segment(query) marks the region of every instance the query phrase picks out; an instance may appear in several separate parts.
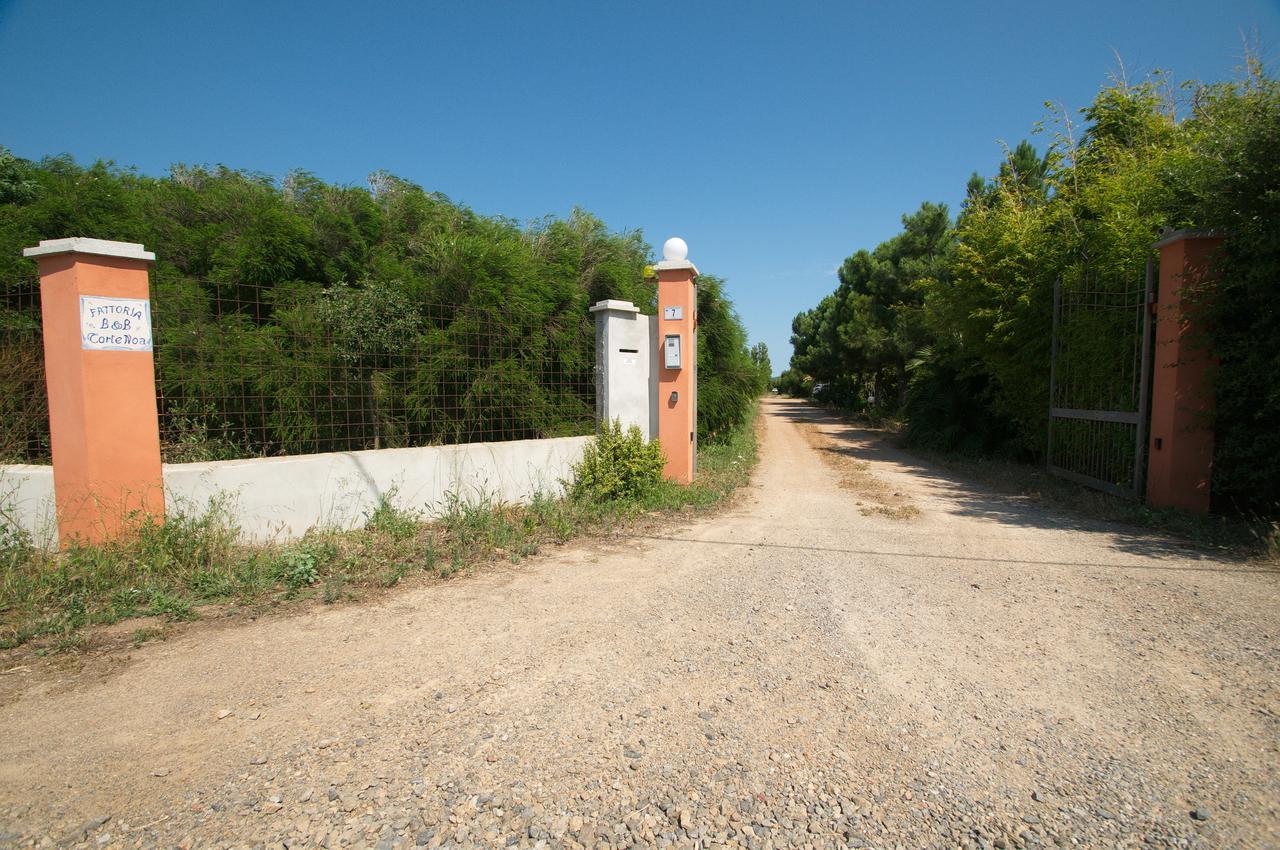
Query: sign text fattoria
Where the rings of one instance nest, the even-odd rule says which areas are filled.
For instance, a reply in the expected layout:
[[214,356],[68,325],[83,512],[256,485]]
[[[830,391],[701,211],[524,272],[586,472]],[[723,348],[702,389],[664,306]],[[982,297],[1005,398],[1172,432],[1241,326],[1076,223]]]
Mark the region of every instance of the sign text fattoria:
[[149,300],[80,295],[80,313],[82,350],[152,351],[152,331]]

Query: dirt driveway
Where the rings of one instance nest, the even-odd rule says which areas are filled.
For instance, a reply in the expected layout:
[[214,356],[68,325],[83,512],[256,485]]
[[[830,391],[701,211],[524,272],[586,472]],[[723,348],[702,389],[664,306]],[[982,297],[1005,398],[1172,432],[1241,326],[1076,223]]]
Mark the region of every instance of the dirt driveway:
[[[867,433],[797,403],[768,401],[761,464],[749,492],[728,513],[661,535],[578,547],[441,586],[407,589],[375,604],[349,605],[225,628],[199,626],[137,651],[108,676],[8,673],[0,683],[19,695],[0,708],[0,843],[108,846],[845,847],[1280,847],[1280,576],[1263,566],[1204,557],[1165,537],[1075,519],[1014,498],[993,495],[914,461]],[[874,480],[887,511],[840,482],[860,462],[857,472]]]

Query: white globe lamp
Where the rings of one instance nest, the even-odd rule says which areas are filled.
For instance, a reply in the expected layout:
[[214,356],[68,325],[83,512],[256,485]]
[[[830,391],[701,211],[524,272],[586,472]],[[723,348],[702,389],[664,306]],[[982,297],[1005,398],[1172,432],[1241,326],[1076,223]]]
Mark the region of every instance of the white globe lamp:
[[685,241],[679,237],[673,237],[666,240],[663,246],[663,258],[667,261],[686,261],[688,254],[688,247]]

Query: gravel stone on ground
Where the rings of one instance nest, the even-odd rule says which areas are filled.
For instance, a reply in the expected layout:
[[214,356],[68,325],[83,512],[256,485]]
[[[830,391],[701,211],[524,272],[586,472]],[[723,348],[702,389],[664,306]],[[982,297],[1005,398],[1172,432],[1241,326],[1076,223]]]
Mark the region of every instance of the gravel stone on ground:
[[[761,464],[747,492],[724,513],[657,534],[585,542],[447,584],[407,589],[383,599],[228,626],[200,624],[124,657],[86,658],[78,669],[52,663],[0,678],[0,843],[9,846],[296,848],[839,848],[1280,847],[1280,575],[1265,565],[1225,559],[1160,535],[1076,518],[1021,498],[992,493],[895,450],[877,435],[794,401],[767,400]],[[850,457],[894,504],[893,511],[862,511],[839,466]]]

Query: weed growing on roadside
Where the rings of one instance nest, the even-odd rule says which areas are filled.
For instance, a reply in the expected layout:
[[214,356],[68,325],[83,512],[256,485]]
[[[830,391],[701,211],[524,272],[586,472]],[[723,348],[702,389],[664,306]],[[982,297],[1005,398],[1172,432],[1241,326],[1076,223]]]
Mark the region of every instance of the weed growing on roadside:
[[147,613],[154,616],[164,616],[173,621],[179,622],[197,619],[190,600],[165,590],[154,592],[151,598],[150,605]]
[[331,540],[324,538],[314,538],[286,548],[279,554],[274,571],[275,578],[282,583],[290,590],[295,592],[320,582],[322,568],[332,561],[336,554],[336,547]]
[[[432,578],[446,578],[495,557],[515,562],[538,552],[546,543],[563,543],[583,534],[611,534],[643,514],[695,510],[716,505],[747,481],[755,458],[755,433],[747,429],[700,449],[697,481],[686,488],[661,480],[631,498],[563,497],[543,491],[525,505],[504,504],[487,493],[470,500],[451,494],[433,520],[395,505],[391,491],[368,513],[364,527],[353,531],[313,531],[292,544],[242,544],[227,498],[214,499],[201,511],[173,510],[164,524],[140,522],[134,535],[102,545],[76,544],[56,552],[39,547],[13,520],[14,513],[0,504],[0,649],[10,649],[38,640],[44,651],[71,651],[82,646],[84,628],[142,616],[158,616],[175,623],[199,618],[200,606],[211,603],[257,604],[272,599],[318,599],[328,604],[359,596],[369,588],[392,587],[418,572]],[[134,644],[164,636],[164,629],[135,630]]]
[[166,639],[167,635],[163,628],[147,627],[136,629],[133,633],[131,639],[133,646],[138,647],[147,642],[153,640],[162,640]]
[[439,570],[439,556],[436,540],[434,536],[428,536],[424,543],[421,555],[422,559],[422,567],[424,571],[430,574],[438,574]]
[[317,561],[313,553],[304,547],[287,549],[280,555],[278,567],[278,574],[286,586],[295,591],[307,586],[314,584],[319,580],[319,573]]
[[423,519],[420,512],[397,507],[394,501],[398,491],[393,488],[379,496],[379,500],[373,511],[368,514],[365,528],[370,531],[386,535],[395,541],[406,540],[415,535]]
[[391,566],[388,572],[386,573],[382,582],[382,586],[387,588],[395,586],[410,570],[412,566],[409,562],[403,561],[396,561]]
[[60,635],[49,650],[49,654],[60,654],[68,652],[81,650],[85,644],[85,638],[83,634],[78,632]]
[[573,467],[573,480],[568,489],[572,498],[634,501],[642,498],[661,483],[665,458],[657,440],[645,441],[638,427],[632,424],[624,433],[619,419],[615,419],[611,422],[603,423],[595,438],[587,445],[581,461]]
[[31,559],[34,548],[30,533],[20,526],[11,511],[0,508],[0,569],[6,572]]
[[333,604],[341,600],[345,595],[345,586],[346,582],[345,575],[339,572],[335,572],[324,579],[321,599],[326,604]]

